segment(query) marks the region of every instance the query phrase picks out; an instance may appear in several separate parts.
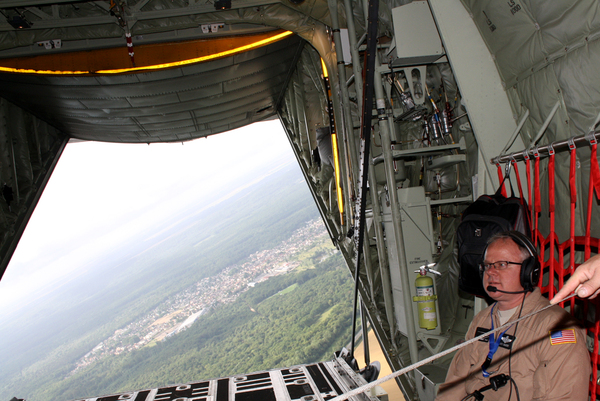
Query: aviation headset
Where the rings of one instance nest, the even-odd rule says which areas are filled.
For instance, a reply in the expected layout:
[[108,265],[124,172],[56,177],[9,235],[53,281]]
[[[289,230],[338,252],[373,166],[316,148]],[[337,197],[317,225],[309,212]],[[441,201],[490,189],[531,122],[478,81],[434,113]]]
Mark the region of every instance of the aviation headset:
[[[539,282],[541,267],[538,258],[538,254],[536,248],[528,237],[519,231],[512,230],[510,231],[505,231],[494,235],[489,239],[493,240],[487,244],[482,254],[482,263],[490,243],[491,243],[501,238],[509,238],[515,242],[520,248],[526,248],[530,256],[523,261],[521,265],[520,276],[520,283],[524,290],[532,292],[534,288]],[[480,271],[480,274],[482,281],[484,272]]]

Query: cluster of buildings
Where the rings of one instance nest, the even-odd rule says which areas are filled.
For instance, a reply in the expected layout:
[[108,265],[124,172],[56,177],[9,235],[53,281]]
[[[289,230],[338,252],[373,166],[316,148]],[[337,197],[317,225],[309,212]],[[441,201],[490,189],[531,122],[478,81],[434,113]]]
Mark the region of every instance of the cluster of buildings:
[[277,275],[284,274],[300,265],[295,256],[322,241],[326,235],[322,221],[318,219],[310,222],[302,228],[297,230],[291,237],[276,248],[261,251],[249,256],[243,264],[229,266],[215,276],[204,278],[188,289],[173,295],[156,308],[141,318],[114,332],[111,336],[100,343],[78,361],[71,375],[100,359],[109,356],[130,352],[146,346],[151,346],[190,327],[202,314],[216,306],[233,302],[240,294],[258,283]]

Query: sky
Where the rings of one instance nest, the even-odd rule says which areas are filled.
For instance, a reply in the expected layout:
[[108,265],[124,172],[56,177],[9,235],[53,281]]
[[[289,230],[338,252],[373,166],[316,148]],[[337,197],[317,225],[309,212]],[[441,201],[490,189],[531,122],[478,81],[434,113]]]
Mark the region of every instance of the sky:
[[220,201],[239,188],[233,185],[245,176],[250,181],[290,163],[297,163],[278,119],[255,124],[225,133],[184,143],[154,144],[118,144],[94,142],[74,142],[67,145],[47,185],[0,283],[0,311],[29,297],[32,293],[63,279],[80,267],[127,239],[142,235],[150,236],[154,234],[158,225],[173,219],[178,212],[194,204],[206,205]]

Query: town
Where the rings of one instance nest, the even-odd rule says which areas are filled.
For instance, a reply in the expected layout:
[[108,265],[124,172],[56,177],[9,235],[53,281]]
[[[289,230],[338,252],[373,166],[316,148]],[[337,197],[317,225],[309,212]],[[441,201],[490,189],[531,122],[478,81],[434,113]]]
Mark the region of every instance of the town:
[[[151,346],[188,328],[203,314],[213,308],[233,302],[241,293],[272,277],[287,273],[302,264],[297,258],[299,254],[327,240],[328,236],[320,219],[316,219],[294,232],[292,236],[273,249],[259,251],[249,256],[244,263],[227,267],[216,276],[204,278],[186,290],[170,297],[152,311],[141,318],[116,331],[108,338],[97,345],[80,359],[69,375],[73,374],[101,359],[111,355],[117,355],[134,351],[143,347]],[[331,252],[338,252],[331,246]]]

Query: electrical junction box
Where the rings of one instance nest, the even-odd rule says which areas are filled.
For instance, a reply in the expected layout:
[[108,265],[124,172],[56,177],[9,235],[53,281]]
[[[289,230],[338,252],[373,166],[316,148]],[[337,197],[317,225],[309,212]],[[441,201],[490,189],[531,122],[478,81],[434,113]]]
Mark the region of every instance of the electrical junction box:
[[446,369],[436,365],[424,365],[415,370],[415,381],[420,401],[434,401],[439,385],[445,381],[446,373]]
[[424,65],[433,63],[445,55],[441,40],[427,1],[414,1],[411,3],[397,7],[392,10],[392,14],[396,49],[396,58],[393,62],[393,67],[398,67],[420,65]]

